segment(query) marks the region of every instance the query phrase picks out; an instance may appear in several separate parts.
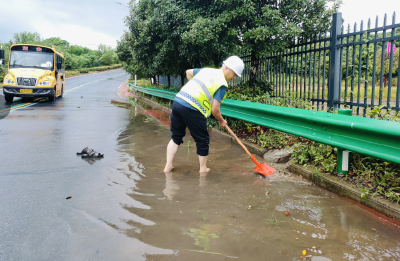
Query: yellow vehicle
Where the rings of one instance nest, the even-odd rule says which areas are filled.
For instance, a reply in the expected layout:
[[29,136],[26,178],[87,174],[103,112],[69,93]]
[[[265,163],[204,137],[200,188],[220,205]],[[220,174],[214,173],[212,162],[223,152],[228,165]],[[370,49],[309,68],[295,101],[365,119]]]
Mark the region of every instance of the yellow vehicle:
[[[51,48],[43,46],[27,44],[13,44],[10,49],[8,69],[8,72],[4,78],[3,85],[3,92],[6,102],[12,102],[14,97],[48,97],[50,101],[54,101],[56,97],[62,98],[65,86],[65,64],[64,55],[56,51],[54,46]],[[0,57],[0,59],[4,59],[4,57]]]

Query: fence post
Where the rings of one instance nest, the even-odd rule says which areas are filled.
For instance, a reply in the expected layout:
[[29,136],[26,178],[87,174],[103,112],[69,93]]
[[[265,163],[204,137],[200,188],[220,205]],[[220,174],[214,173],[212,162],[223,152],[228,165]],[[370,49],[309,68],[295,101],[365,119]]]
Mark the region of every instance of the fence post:
[[333,14],[331,35],[330,50],[329,64],[328,83],[328,109],[333,111],[333,112],[337,110],[340,103],[340,93],[341,89],[340,76],[341,71],[340,56],[340,52],[339,48],[335,48],[337,44],[341,44],[342,40],[337,37],[341,32],[342,18],[342,13],[338,12]]

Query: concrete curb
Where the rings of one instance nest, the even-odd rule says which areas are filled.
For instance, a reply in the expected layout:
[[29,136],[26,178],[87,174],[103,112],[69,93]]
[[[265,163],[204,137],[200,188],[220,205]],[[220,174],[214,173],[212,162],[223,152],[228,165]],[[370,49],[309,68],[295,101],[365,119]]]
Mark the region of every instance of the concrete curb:
[[129,103],[129,102],[117,100],[111,100],[111,104],[112,104],[118,107],[129,108],[133,106]]
[[[389,222],[396,227],[400,229],[400,205],[393,203],[386,199],[375,197],[371,197],[366,200],[361,198],[361,192],[339,178],[335,176],[324,173],[318,174],[313,174],[313,172],[299,165],[289,162],[288,165],[288,170],[293,173],[300,175],[311,181],[316,185],[322,188],[330,191],[344,198],[373,213],[384,220]],[[243,144],[247,147],[250,152],[261,157],[269,150],[262,147],[243,140]],[[134,94],[134,97],[156,108],[160,109],[166,113],[171,114],[171,109],[164,107],[157,103],[149,99]],[[233,137],[216,129],[212,128],[209,130],[212,135],[217,135],[223,139],[231,143],[239,146]],[[127,105],[132,106],[127,102],[112,100],[113,104]]]

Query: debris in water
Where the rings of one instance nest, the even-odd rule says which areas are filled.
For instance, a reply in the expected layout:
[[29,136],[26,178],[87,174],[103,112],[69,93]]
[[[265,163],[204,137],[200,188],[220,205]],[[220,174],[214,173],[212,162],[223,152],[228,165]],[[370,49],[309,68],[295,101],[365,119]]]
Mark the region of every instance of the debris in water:
[[286,216],[290,215],[290,213],[291,212],[287,211],[285,213]]
[[371,230],[376,231],[378,231],[374,228],[371,228]]
[[66,199],[71,199],[72,197],[73,196],[70,196],[66,197]]
[[249,211],[250,210],[252,206],[250,204],[248,207]]
[[313,245],[312,249],[316,249],[315,245],[314,247]]
[[298,238],[295,239],[298,240]]
[[302,253],[304,257],[306,254],[306,250],[303,250]]
[[268,197],[269,193],[267,190],[265,193]]
[[283,254],[285,251],[286,250],[282,250]]
[[230,216],[234,218],[235,218],[235,217],[232,213]]
[[305,258],[311,258],[313,256],[311,255],[307,255],[309,256],[305,256]]

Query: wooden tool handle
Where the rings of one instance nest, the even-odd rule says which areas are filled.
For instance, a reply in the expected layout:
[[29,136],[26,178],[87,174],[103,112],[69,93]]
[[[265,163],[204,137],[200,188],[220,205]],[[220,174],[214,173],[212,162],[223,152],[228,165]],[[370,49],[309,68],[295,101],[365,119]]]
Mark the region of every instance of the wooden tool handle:
[[225,128],[227,129],[231,136],[233,136],[241,147],[242,147],[250,158],[252,157],[252,155],[248,150],[237,137],[231,129],[226,125]]

